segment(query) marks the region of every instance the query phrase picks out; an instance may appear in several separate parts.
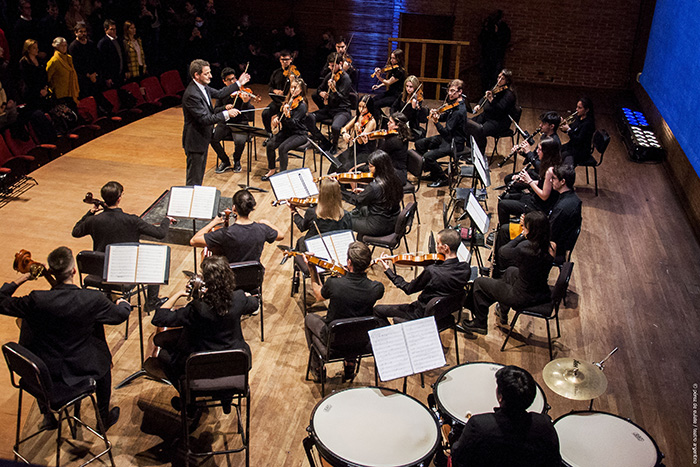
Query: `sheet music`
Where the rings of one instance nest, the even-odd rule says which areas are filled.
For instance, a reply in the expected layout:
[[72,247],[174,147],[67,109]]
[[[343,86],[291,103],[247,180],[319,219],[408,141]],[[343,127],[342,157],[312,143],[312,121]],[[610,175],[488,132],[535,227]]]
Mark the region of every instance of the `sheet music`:
[[460,262],[463,262],[470,263],[471,259],[471,253],[467,247],[465,246],[463,242],[460,242],[460,244],[457,251],[457,257]]
[[109,261],[108,261],[106,281],[114,283],[133,283],[135,274],[138,256],[138,245],[120,245],[108,245],[107,249]]
[[[349,230],[343,231],[336,231],[323,234],[323,239],[319,236],[315,236],[305,240],[308,253],[312,254],[317,257],[331,261],[335,261],[341,265],[347,264],[347,252],[350,244],[355,241],[354,233]],[[329,250],[331,256],[329,259]]]
[[467,211],[469,215],[475,224],[482,234],[486,234],[488,232],[490,221],[486,213],[481,206],[475,197],[473,193],[470,192],[467,207]]
[[216,187],[206,186],[195,186],[192,201],[189,217],[199,219],[212,219],[215,213],[215,206],[217,191]]
[[162,245],[140,244],[138,248],[138,259],[136,267],[135,283],[165,283],[166,279],[166,270],[168,263],[168,246]]
[[318,195],[318,188],[314,181],[312,173],[309,168],[303,168],[299,169],[285,171],[271,176],[269,180],[271,184],[274,193],[277,200],[288,199],[293,197],[304,198]]
[[472,159],[476,168],[478,174],[484,186],[487,187],[491,185],[490,174],[488,164],[477,145],[473,136],[471,136],[471,141]]
[[433,316],[405,322],[400,325],[403,329],[404,334],[411,365],[414,373],[419,373],[444,366],[446,362],[435,319]]
[[384,382],[413,374],[411,363],[402,327],[399,324],[370,330],[369,334],[375,362],[380,379]]
[[174,185],[170,190],[170,197],[167,211],[167,215],[173,217],[189,217],[192,203],[192,198],[195,190],[191,187],[181,186],[175,187]]

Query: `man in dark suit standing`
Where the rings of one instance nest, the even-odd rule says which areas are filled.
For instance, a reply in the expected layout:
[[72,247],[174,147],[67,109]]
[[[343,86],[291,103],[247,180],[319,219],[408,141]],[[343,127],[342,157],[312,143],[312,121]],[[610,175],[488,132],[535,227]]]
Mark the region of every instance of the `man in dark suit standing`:
[[119,87],[123,81],[124,73],[124,53],[117,37],[117,27],[115,21],[108,19],[104,21],[104,30],[106,35],[99,40],[97,47],[100,54],[100,71],[106,87],[110,89]]
[[[54,384],[74,387],[90,377],[97,382],[96,394],[100,415],[107,429],[119,419],[119,407],[109,408],[111,393],[111,353],[105,338],[103,324],[117,325],[128,319],[131,307],[127,300],[120,299],[114,304],[100,291],[82,289],[72,283],[76,273],[75,262],[71,250],[66,247],[59,247],[48,255],[48,272],[55,281],[51,290],[36,290],[23,297],[11,297],[17,288],[32,277],[28,272],[12,282],[6,283],[0,288],[0,314],[18,317],[23,320],[20,343],[42,359],[47,366]],[[56,421],[50,417],[45,421],[49,426]]]
[[237,81],[220,90],[214,89],[208,86],[212,76],[209,62],[197,58],[190,65],[190,75],[192,79],[183,95],[182,104],[184,117],[183,138],[183,146],[187,159],[186,186],[201,185],[206,167],[206,160],[208,148],[212,138],[215,124],[225,122],[237,114],[236,109],[223,110],[215,114],[212,102],[212,98],[220,99],[236,91],[250,80],[250,75],[243,73]]

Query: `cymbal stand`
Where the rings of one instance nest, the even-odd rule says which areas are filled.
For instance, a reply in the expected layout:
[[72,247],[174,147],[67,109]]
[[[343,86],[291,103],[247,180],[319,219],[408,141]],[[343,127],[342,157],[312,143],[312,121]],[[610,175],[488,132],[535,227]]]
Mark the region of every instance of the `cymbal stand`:
[[[604,365],[607,360],[617,351],[618,351],[619,347],[615,347],[610,353],[599,362],[593,362],[594,365],[598,367],[601,371],[604,371]],[[591,399],[589,407],[589,411],[591,411],[593,407],[593,403],[594,399]]]

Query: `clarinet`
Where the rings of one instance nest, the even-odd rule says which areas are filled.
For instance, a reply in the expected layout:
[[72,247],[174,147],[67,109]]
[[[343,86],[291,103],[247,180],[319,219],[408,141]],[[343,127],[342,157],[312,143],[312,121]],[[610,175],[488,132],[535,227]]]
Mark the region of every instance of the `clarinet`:
[[[527,141],[530,145],[534,144],[534,137],[541,133],[543,129],[539,128],[531,135],[526,133],[525,141]],[[500,168],[504,165],[518,152],[521,147],[519,146],[514,150],[502,161],[496,166]]]
[[[511,180],[506,187],[503,193],[500,194],[498,198],[500,201],[507,194],[511,193],[512,188],[515,183],[520,181],[519,174],[518,175],[514,175]],[[532,161],[528,161],[522,170],[528,170],[533,165]]]

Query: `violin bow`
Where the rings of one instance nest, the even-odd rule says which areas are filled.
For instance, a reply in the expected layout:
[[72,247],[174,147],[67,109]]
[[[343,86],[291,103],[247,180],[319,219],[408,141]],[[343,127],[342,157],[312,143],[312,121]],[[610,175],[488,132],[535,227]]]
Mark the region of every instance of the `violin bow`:
[[[240,93],[239,94],[238,93],[234,99],[234,100],[233,104],[235,108],[235,106],[237,102],[238,97]],[[243,73],[244,74],[246,74],[249,67],[249,62],[247,62],[246,67]],[[241,90],[239,87],[239,91]]]

